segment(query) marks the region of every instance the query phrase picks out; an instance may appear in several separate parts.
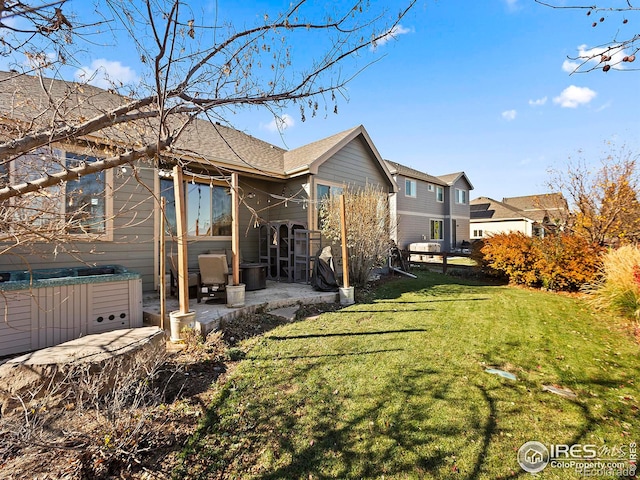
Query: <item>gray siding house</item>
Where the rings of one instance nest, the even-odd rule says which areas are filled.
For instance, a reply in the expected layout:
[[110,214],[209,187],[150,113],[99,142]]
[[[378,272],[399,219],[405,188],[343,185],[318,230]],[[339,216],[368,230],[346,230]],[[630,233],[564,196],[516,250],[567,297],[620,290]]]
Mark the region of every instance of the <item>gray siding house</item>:
[[[260,226],[273,222],[294,223],[307,229],[317,229],[317,203],[322,197],[347,185],[378,184],[391,195],[397,190],[394,178],[362,125],[358,126],[302,147],[288,151],[231,128],[210,121],[196,120],[173,147],[171,156],[137,161],[124,167],[82,177],[63,186],[59,209],[63,217],[79,212],[88,212],[87,219],[80,219],[74,231],[68,231],[64,241],[30,242],[29,246],[11,245],[11,233],[0,237],[4,253],[0,255],[0,271],[115,264],[141,274],[144,291],[157,289],[159,274],[159,248],[161,219],[166,218],[168,235],[167,254],[176,249],[171,236],[175,231],[174,189],[170,170],[178,161],[184,168],[189,267],[197,267],[199,253],[231,247],[231,218],[228,176],[233,172],[239,173],[240,204],[241,261],[258,261],[260,252]],[[70,116],[82,104],[81,115],[85,118],[129,100],[91,86],[48,80],[46,92],[37,77],[0,72],[0,123],[7,125],[31,121],[49,98],[60,99],[57,112],[68,110]],[[132,137],[112,128],[106,128],[74,143],[61,143],[37,153],[43,164],[64,169],[80,159],[86,162],[100,160],[111,149],[125,146]],[[20,161],[0,168],[0,188],[39,176],[40,172],[20,172]],[[167,199],[166,216],[160,208],[162,197]],[[141,130],[146,142],[153,132]]]
[[470,217],[469,192],[474,188],[464,172],[438,176],[433,176],[391,161],[386,162],[398,186],[398,191],[391,195],[390,203],[393,218],[392,223],[395,227],[392,238],[401,249],[407,249],[408,245],[414,243],[427,243],[437,245],[438,251],[452,251],[460,246],[463,241],[469,241],[469,223]]

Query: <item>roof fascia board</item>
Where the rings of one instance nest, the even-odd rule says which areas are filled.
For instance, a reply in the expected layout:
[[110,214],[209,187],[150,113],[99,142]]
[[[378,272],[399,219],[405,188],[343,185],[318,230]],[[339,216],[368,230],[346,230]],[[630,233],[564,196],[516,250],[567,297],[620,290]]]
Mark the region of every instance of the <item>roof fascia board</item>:
[[318,158],[313,161],[309,166],[301,169],[300,173],[318,174],[319,166],[345,147],[349,143],[359,136],[362,136],[367,146],[371,152],[384,176],[386,177],[391,188],[391,193],[397,192],[397,185],[392,175],[367,132],[362,124],[352,130],[349,134]]

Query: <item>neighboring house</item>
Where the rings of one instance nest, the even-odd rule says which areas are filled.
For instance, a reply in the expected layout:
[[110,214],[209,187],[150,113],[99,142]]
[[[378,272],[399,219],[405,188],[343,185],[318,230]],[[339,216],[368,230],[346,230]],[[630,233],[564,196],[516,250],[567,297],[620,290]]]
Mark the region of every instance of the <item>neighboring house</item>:
[[398,192],[391,196],[392,225],[396,227],[392,235],[393,239],[402,250],[412,243],[434,243],[440,251],[451,251],[459,247],[463,241],[469,241],[469,222],[470,218],[469,201],[469,192],[474,188],[464,172],[438,176],[433,176],[391,161],[386,162],[398,186]]
[[[17,270],[93,264],[119,264],[142,275],[143,290],[150,291],[157,287],[159,266],[160,197],[167,197],[168,231],[175,231],[175,217],[173,181],[170,171],[177,159],[184,165],[189,267],[197,267],[197,255],[213,249],[231,248],[231,208],[227,176],[238,171],[242,202],[239,213],[242,261],[257,261],[259,254],[259,224],[272,221],[294,222],[309,229],[316,229],[318,218],[317,204],[323,196],[340,191],[344,185],[364,186],[370,184],[379,185],[391,195],[397,190],[393,178],[364,127],[358,126],[302,147],[288,151],[228,127],[197,119],[172,148],[172,156],[165,154],[158,160],[144,159],[127,166],[81,177],[64,185],[59,207],[63,214],[71,214],[75,211],[89,212],[87,219],[73,234],[73,244],[66,248],[45,243],[32,248],[14,247],[0,257],[0,270]],[[130,100],[94,87],[52,80],[44,82],[51,94],[45,92],[37,78],[0,71],[0,122],[11,127],[34,120],[35,112],[51,98],[63,118],[82,106],[82,116],[89,119],[98,112]],[[57,169],[100,159],[108,148],[126,147],[126,137],[119,126],[107,128],[73,143],[55,144],[52,150],[44,149],[37,155],[46,167],[57,164]],[[0,166],[0,187],[13,184],[24,174],[30,179],[40,176],[41,172],[20,172],[21,162],[12,162],[11,170]],[[154,131],[140,129],[137,133],[147,142]],[[170,242],[167,253],[176,247]]]
[[544,237],[546,233],[562,228],[567,219],[568,211],[568,204],[561,193],[551,193],[516,197],[503,198],[502,202],[484,196],[471,201],[470,239],[480,239],[499,233],[520,232],[528,236]]

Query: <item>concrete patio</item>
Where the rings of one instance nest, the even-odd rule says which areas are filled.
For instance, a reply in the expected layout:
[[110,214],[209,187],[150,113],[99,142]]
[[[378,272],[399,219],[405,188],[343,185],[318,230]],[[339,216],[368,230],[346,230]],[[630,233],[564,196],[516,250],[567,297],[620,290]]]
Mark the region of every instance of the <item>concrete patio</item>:
[[[265,289],[245,292],[245,306],[238,308],[229,308],[220,300],[210,303],[197,303],[195,298],[189,300],[189,309],[196,312],[196,330],[205,335],[218,328],[222,320],[228,321],[247,313],[251,313],[259,309],[263,309],[267,311],[296,305],[318,303],[331,303],[339,301],[339,294],[335,292],[323,292],[315,291],[310,285],[295,283],[276,282],[267,280]],[[160,307],[160,299],[158,293],[153,292],[143,295],[144,322],[148,325],[161,326]],[[168,296],[166,299],[164,329],[170,331],[169,313],[179,309],[178,298]]]

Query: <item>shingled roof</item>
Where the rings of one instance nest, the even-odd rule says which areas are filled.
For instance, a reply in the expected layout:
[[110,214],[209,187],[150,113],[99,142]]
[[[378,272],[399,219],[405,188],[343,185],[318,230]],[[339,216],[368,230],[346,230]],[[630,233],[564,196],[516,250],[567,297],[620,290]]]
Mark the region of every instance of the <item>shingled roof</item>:
[[[90,85],[16,74],[12,72],[0,72],[0,116],[7,122],[26,128],[46,129],[53,124],[59,127],[88,120],[134,100]],[[234,129],[202,119],[196,119],[179,137],[171,149],[175,155],[242,171],[251,171],[265,175],[284,177],[284,155],[285,150]],[[158,130],[158,120],[153,118],[103,128],[85,136],[87,140],[110,145],[140,145],[152,143]],[[177,115],[172,122],[177,124],[181,121]],[[41,114],[46,110],[46,115]]]
[[[293,150],[288,151],[235,129],[202,119],[197,119],[181,134],[172,147],[173,155],[214,165],[264,176],[282,178],[305,173],[317,173],[318,166],[358,136],[362,137],[372,156],[376,160],[390,184],[394,185],[392,176],[366,131],[362,125],[344,131]],[[62,126],[87,120],[135,100],[131,98],[85,84],[49,79],[9,72],[0,72],[0,120],[17,127],[46,129],[52,125]],[[110,145],[142,145],[152,143],[158,130],[158,119],[153,118],[107,127],[92,133],[84,139]],[[174,116],[172,122],[179,125],[180,117]],[[47,110],[47,115],[42,115],[43,110]]]
[[564,197],[561,193],[549,193],[545,194],[541,194],[525,196],[503,198],[502,202],[518,209],[525,213],[528,217],[533,219],[538,222],[542,222],[547,218],[561,218],[565,216],[568,209],[567,203]]
[[460,172],[438,176],[434,176],[389,160],[384,160],[393,175],[397,174],[406,177],[424,181],[430,183],[442,186],[452,186],[459,178],[464,176],[464,177],[472,190],[474,188],[466,176],[465,172]]
[[398,163],[393,161],[385,160],[386,163],[393,175],[394,174],[398,174],[407,177],[420,180],[431,183],[443,186],[447,186],[447,183],[439,178],[417,170]]
[[291,173],[312,168],[313,164],[317,162],[337,150],[361,131],[363,127],[360,126],[349,129],[331,136],[311,143],[284,153],[284,169],[286,173]]
[[524,218],[533,221],[533,219],[529,217],[519,209],[488,197],[480,197],[470,201],[470,220],[511,220]]

